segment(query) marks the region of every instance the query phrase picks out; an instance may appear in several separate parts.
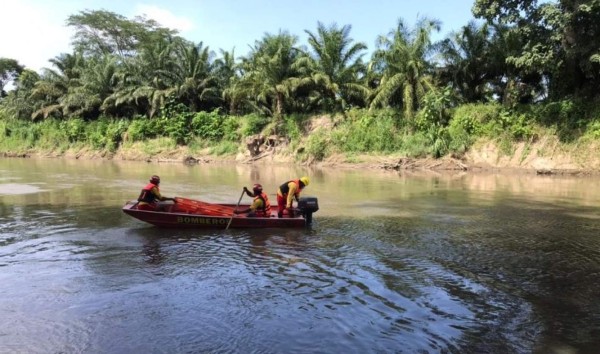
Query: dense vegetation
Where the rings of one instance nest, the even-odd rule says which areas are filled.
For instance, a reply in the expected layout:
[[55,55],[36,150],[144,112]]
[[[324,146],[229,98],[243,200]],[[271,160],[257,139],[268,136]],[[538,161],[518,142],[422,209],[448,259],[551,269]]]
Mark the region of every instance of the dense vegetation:
[[[475,0],[473,13],[477,19],[438,43],[431,40],[433,32],[441,30],[439,21],[423,18],[412,29],[400,19],[389,34],[378,37],[370,58],[365,58],[368,48],[350,37],[351,26],[317,24],[316,31],[307,30],[308,44],[302,46],[295,35],[282,31],[257,39],[247,55],[238,57],[233,51],[219,50],[218,55],[203,43],[186,40],[176,32],[145,18],[129,19],[108,11],[84,11],[69,17],[66,23],[74,29],[73,51],[50,59],[52,67],[40,73],[25,68],[12,58],[0,58],[0,148],[3,152],[35,149],[64,150],[77,147],[111,151],[128,144],[152,139],[164,148],[186,145],[192,149],[211,146],[214,153],[234,153],[244,137],[259,133],[287,136],[299,158],[321,159],[332,153],[404,153],[412,156],[461,154],[481,136],[507,141],[535,139],[542,131],[554,134],[564,141],[600,137],[600,0],[570,0],[548,1],[524,0]],[[313,130],[311,136],[305,137],[307,117],[327,114],[335,124],[333,129]],[[10,82],[15,89],[4,91]]]

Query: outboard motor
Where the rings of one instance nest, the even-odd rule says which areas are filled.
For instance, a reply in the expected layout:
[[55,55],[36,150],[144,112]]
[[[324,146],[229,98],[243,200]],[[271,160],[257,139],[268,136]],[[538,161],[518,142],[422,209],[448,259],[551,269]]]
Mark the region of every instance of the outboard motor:
[[306,220],[307,224],[312,224],[312,214],[319,209],[318,205],[318,201],[316,197],[300,197],[298,203],[298,208]]

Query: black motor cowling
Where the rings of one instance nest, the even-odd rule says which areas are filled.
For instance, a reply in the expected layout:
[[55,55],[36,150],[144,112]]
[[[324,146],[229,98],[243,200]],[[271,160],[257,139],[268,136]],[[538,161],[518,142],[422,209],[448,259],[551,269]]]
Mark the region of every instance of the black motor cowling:
[[318,201],[316,197],[301,197],[298,201],[298,210],[299,208],[301,213],[305,218],[308,224],[312,224],[312,214],[319,210]]

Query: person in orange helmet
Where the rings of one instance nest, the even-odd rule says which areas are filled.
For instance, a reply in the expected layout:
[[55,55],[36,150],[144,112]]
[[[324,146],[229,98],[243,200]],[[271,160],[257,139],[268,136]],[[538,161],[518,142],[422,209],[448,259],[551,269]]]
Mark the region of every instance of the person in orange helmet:
[[158,211],[162,209],[158,202],[170,200],[171,201],[176,202],[175,198],[171,198],[165,197],[161,195],[159,187],[160,181],[160,177],[156,175],[152,175],[149,182],[142,190],[138,198],[138,202],[137,209],[141,210],[154,211]]
[[246,214],[250,217],[270,217],[271,213],[271,208],[269,200],[267,194],[263,192],[263,188],[262,185],[257,183],[253,187],[253,191],[251,192],[244,186],[244,192],[250,197],[254,197],[253,203],[251,204],[249,208],[242,210],[235,210],[234,213],[237,214]]
[[279,187],[277,193],[278,215],[279,218],[283,217],[283,212],[287,209],[289,217],[294,217],[293,202],[294,198],[298,202],[300,193],[305,187],[309,185],[310,181],[306,175],[300,178],[295,180],[291,180],[284,183]]

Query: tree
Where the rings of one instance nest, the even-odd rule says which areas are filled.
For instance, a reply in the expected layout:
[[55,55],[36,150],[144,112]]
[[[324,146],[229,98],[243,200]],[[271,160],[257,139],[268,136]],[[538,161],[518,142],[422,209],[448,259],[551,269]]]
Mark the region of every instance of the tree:
[[460,96],[465,102],[484,102],[492,97],[491,81],[497,76],[496,62],[492,61],[492,32],[489,25],[485,24],[478,26],[475,22],[471,22],[463,27],[460,32],[451,34],[451,38],[445,39],[441,44],[440,52],[443,62],[443,66],[440,71],[442,77]]
[[20,65],[17,60],[8,58],[0,58],[0,98],[6,97],[6,93],[4,90],[7,85],[15,80],[21,73],[24,70],[24,66]]
[[31,93],[31,97],[35,110],[32,115],[32,119],[46,118],[51,115],[63,116],[67,113],[62,102],[70,91],[76,87],[81,85],[81,71],[84,66],[85,59],[81,53],[75,53],[73,54],[62,54],[50,60],[55,69],[45,68],[39,81],[35,83],[35,87]]
[[242,65],[244,73],[239,89],[247,93],[251,101],[261,106],[276,117],[281,117],[286,108],[286,101],[292,99],[293,94],[300,86],[309,84],[310,78],[304,76],[297,60],[306,54],[297,47],[297,37],[281,31],[276,35],[266,34],[261,41],[256,41],[250,52],[249,57],[244,59]]
[[40,77],[38,73],[32,70],[24,69],[14,81],[14,90],[10,91],[2,101],[1,109],[2,108],[6,109],[7,116],[14,117],[20,119],[29,119],[34,109],[30,97],[35,85],[40,79]]
[[234,48],[230,52],[220,49],[221,57],[215,60],[214,67],[214,71],[221,95],[222,98],[226,105],[226,108],[230,114],[237,114],[244,97],[244,92],[241,88],[240,80],[242,75],[241,65],[236,62]]
[[427,91],[435,88],[431,72],[432,66],[428,59],[434,48],[431,42],[430,35],[433,30],[439,31],[440,25],[438,21],[423,18],[419,21],[413,30],[409,29],[402,20],[398,21],[397,27],[386,36],[380,36],[377,41],[378,49],[374,52],[371,64],[371,69],[380,74],[380,78],[370,108],[389,106],[402,106],[407,117],[411,117],[418,106],[419,101]]
[[69,16],[66,24],[75,28],[75,34],[73,44],[76,51],[91,55],[105,55],[114,54],[122,58],[134,56],[141,46],[169,37],[176,35],[177,31],[161,27],[156,21],[140,17],[130,20],[123,16],[115,13],[103,10],[95,10],[91,11],[82,11],[78,14]]
[[524,44],[519,52],[509,56],[506,61],[521,71],[523,75],[536,74],[547,77],[551,97],[560,98],[573,93],[586,96],[597,95],[600,88],[600,20],[600,0],[560,0],[551,2],[532,0],[476,0],[473,10],[475,16],[485,19],[488,23],[507,26],[509,30],[522,39]]
[[110,110],[117,111],[127,115],[144,114],[151,118],[164,106],[166,99],[176,91],[176,86],[171,74],[176,68],[177,57],[174,49],[183,38],[177,37],[172,37],[145,44],[139,48],[138,53],[135,57],[125,61],[127,70],[121,73],[118,88],[103,101],[102,109],[106,111]]
[[213,72],[214,51],[213,53],[208,46],[205,47],[202,42],[196,44],[189,42],[181,42],[176,45],[175,51],[177,58],[173,72],[169,73],[172,81],[177,89],[176,91],[180,100],[190,108],[194,112],[205,110],[210,111],[220,104],[220,99],[218,92],[217,82]]
[[369,89],[361,82],[360,78],[366,70],[365,64],[361,60],[367,47],[364,43],[354,43],[349,34],[352,26],[346,25],[339,29],[335,23],[328,28],[318,21],[317,33],[305,31],[308,35],[308,42],[312,49],[312,57],[306,57],[313,81],[323,96],[324,108],[338,110],[343,110],[351,102],[363,102],[368,95]]

